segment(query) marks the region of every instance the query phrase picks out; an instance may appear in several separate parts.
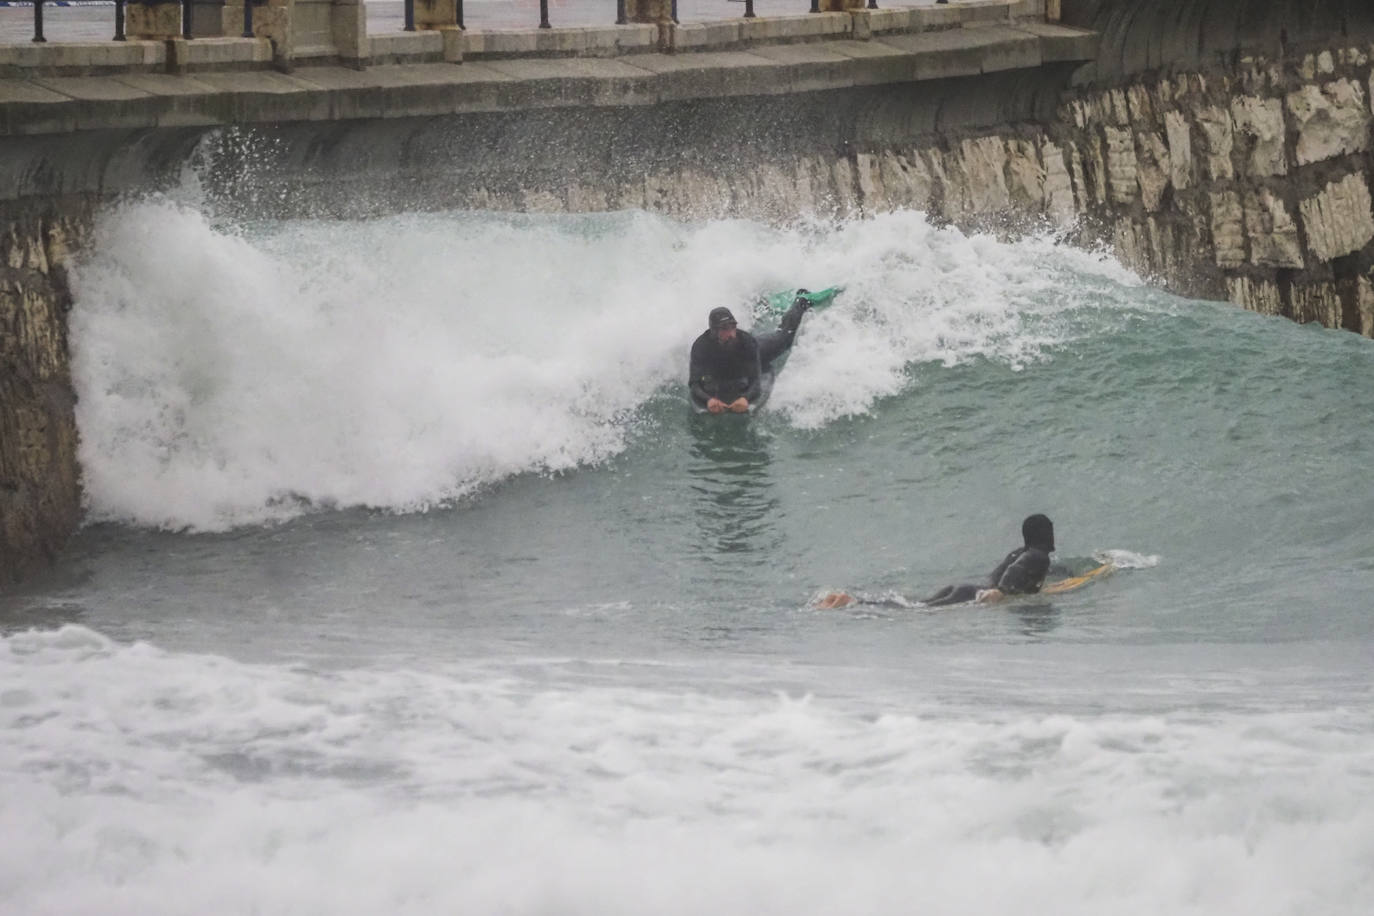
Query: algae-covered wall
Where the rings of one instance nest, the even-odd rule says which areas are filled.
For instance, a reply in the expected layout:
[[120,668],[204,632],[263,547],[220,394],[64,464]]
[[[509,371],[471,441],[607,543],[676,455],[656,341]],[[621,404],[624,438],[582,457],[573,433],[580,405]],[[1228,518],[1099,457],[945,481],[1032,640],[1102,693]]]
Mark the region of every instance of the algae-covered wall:
[[89,225],[93,201],[67,197],[10,207],[5,235],[0,236],[0,584],[20,578],[26,571],[54,557],[80,519],[79,488],[75,459],[76,435],[68,360],[66,315],[70,302],[63,265],[71,246],[79,244],[81,232]]

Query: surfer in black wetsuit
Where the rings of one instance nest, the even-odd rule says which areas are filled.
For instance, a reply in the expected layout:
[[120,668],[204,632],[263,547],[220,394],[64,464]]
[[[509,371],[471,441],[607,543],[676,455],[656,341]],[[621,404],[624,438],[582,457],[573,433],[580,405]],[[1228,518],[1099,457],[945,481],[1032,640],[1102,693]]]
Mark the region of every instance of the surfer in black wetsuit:
[[736,320],[728,308],[718,307],[709,313],[707,330],[696,339],[691,347],[689,367],[689,389],[693,402],[712,413],[725,411],[744,412],[762,395],[762,375],[772,371],[772,363],[792,346],[803,315],[812,303],[799,294],[807,291],[800,291],[775,332],[759,337],[738,329]]
[[1046,515],[1036,514],[1026,518],[1022,523],[1023,546],[1012,551],[991,573],[986,585],[965,584],[945,587],[923,602],[926,606],[939,606],[976,601],[984,603],[998,600],[1007,595],[1038,593],[1050,569],[1050,555],[1055,549],[1053,524]]
[[752,401],[757,400],[761,392],[761,367],[758,341],[748,332],[738,330],[736,321],[729,308],[717,307],[709,313],[707,330],[696,339],[691,347],[689,369],[689,388],[693,401],[713,414],[725,411],[746,412]]

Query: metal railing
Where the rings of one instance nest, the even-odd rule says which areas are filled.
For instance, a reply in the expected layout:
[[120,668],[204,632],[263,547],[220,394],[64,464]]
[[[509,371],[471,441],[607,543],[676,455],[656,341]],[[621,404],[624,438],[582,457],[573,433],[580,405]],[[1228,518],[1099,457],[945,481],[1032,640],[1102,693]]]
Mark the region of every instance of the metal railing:
[[[411,32],[416,31],[415,16],[415,0],[404,0],[404,31]],[[552,29],[549,13],[549,0],[540,0],[538,29]],[[616,0],[616,12],[614,22],[617,26],[629,24],[626,0]],[[743,0],[745,7],[743,18],[749,19],[758,18],[754,8],[755,0]],[[465,29],[463,17],[463,0],[456,0],[456,20],[453,24]],[[673,23],[679,23],[677,0],[672,0],[670,18]],[[821,13],[820,0],[810,0],[809,13]],[[866,9],[873,10],[879,9],[877,0],[867,0]],[[947,2],[947,0],[935,0],[935,2]]]
[[[126,8],[129,0],[114,0],[114,41],[127,41]],[[181,37],[193,40],[193,0],[168,0],[178,3],[181,9]],[[33,42],[42,43],[47,41],[44,32],[44,16],[45,0],[33,0]],[[267,0],[244,0],[242,38],[254,38],[254,5],[264,4]],[[404,30],[408,32],[416,31],[415,0],[403,0]],[[539,29],[552,29],[549,11],[549,0],[539,0]],[[626,0],[616,0],[614,24],[619,25],[629,24]],[[452,25],[465,29],[463,0],[455,0],[455,13]],[[743,0],[745,6],[743,18],[750,19],[758,18],[755,9],[755,0]],[[673,23],[679,23],[677,0],[672,0],[670,18]],[[821,13],[820,0],[810,0],[809,13]],[[867,0],[866,8],[873,11],[879,8],[877,0]],[[949,0],[934,0],[938,3],[945,3]]]
[[[127,41],[127,0],[114,0],[114,41]],[[44,32],[45,0],[33,0],[33,35],[31,41],[35,43],[46,43],[47,39]],[[175,0],[181,7],[181,36],[188,40],[194,39],[193,28],[193,0]],[[253,8],[267,0],[244,0],[244,8],[242,37],[249,38],[254,37],[253,24]],[[462,26],[462,0],[457,0],[458,8],[458,26]],[[411,0],[407,0],[407,7],[411,7]]]

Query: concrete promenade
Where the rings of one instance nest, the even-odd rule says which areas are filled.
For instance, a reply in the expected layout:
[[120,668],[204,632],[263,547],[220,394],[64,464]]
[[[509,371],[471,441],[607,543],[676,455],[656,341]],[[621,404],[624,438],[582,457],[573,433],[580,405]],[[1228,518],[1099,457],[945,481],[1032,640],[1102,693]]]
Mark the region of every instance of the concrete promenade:
[[[101,64],[93,75],[33,74],[0,80],[0,137],[63,135],[78,131],[207,128],[219,125],[414,117],[552,108],[648,106],[686,100],[770,96],[978,76],[1090,60],[1095,50],[1095,34],[1045,22],[1042,17],[1012,17],[1032,4],[983,1],[902,10],[858,11],[673,25],[658,23],[592,28],[489,32],[452,30],[368,35],[367,66],[341,66],[326,57],[309,66],[275,67],[267,40],[230,38],[38,46],[43,54],[70,50],[77,65],[84,59]],[[696,53],[661,54],[665,35],[674,48]],[[8,49],[11,56],[34,51],[31,46]]]

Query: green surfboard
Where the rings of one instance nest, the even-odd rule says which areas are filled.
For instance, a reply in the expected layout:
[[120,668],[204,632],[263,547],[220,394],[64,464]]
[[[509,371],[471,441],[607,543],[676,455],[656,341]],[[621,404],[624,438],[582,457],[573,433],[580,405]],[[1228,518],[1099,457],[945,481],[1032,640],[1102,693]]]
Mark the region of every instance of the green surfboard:
[[780,314],[786,311],[797,297],[801,296],[809,300],[812,304],[812,308],[820,308],[831,304],[837,295],[845,288],[838,285],[817,291],[799,292],[795,289],[784,290],[768,294],[763,297],[763,302],[769,311]]

